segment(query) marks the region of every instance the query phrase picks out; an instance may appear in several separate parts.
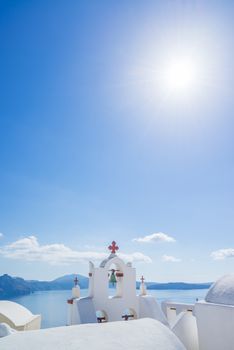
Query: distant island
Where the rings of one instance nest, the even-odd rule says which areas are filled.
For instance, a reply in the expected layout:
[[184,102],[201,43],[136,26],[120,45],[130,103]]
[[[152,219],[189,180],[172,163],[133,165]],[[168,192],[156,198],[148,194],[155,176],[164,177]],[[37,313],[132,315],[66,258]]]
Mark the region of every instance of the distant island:
[[[17,277],[13,277],[7,274],[3,274],[5,275],[0,276],[0,299],[6,299],[29,294],[37,291],[60,290],[70,290],[74,285],[74,279],[77,275],[79,282],[80,288],[84,289],[88,288],[88,284],[89,278],[82,275],[78,275],[72,274],[61,277],[51,281],[24,280],[23,278]],[[165,283],[147,282],[146,284],[148,290],[181,290],[204,289],[208,289],[212,283],[211,282],[205,283],[193,283],[175,282]],[[136,282],[136,288],[138,289],[140,285],[140,282]]]

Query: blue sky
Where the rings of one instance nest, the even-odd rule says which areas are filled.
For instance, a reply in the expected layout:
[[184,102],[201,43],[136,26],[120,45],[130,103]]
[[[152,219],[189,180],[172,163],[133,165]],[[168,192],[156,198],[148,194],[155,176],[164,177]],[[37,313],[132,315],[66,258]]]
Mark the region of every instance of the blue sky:
[[[63,1],[0,0],[0,7],[0,203],[0,274],[7,273],[27,278],[50,279],[66,273],[87,273],[89,259],[100,260],[114,238],[127,259],[134,260],[138,276],[144,273],[146,280],[165,281],[211,281],[224,274],[234,270],[234,226],[233,91],[234,87],[233,64],[234,43],[233,26],[234,4],[230,1]],[[184,90],[176,91],[164,83],[163,73],[168,61],[190,56],[196,68],[196,79]],[[152,236],[142,241],[134,239]]]

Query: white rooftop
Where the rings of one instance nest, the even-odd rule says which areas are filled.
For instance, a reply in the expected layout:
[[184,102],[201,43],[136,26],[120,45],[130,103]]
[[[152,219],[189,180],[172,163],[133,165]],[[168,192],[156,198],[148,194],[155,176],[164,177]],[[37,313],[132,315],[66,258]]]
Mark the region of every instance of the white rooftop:
[[141,320],[129,321],[112,322],[104,324],[88,324],[39,330],[40,331],[21,332],[17,332],[4,338],[0,339],[0,346],[1,350],[19,350],[17,349],[30,350],[81,350],[127,350],[131,349],[138,350],[153,350],[157,349],[164,350],[185,350],[185,348],[176,336],[165,326],[156,320],[150,319],[139,319]]
[[219,304],[231,305],[234,306],[234,274],[230,274],[222,277],[215,282],[210,288],[206,296],[205,301],[210,303]]
[[28,309],[17,303],[9,301],[0,301],[0,316],[1,314],[3,315],[11,321],[13,322],[16,327],[27,323],[31,321],[34,316]]

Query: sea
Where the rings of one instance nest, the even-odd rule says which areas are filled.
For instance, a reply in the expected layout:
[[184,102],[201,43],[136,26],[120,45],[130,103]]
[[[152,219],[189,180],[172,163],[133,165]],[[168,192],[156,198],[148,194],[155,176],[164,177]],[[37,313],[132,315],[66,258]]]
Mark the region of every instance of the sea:
[[[66,325],[67,321],[67,299],[71,298],[71,290],[60,290],[58,291],[47,291],[35,292],[31,294],[19,297],[12,298],[11,300],[16,302],[24,306],[30,310],[34,314],[42,314],[42,328],[46,328],[62,326]],[[151,290],[147,293],[154,296],[160,304],[163,300],[171,301],[189,303],[195,303],[196,299],[200,300],[204,298],[207,292],[207,289],[197,289],[195,290]],[[87,296],[88,290],[86,289],[81,289],[81,296]],[[139,290],[136,292],[139,293]]]

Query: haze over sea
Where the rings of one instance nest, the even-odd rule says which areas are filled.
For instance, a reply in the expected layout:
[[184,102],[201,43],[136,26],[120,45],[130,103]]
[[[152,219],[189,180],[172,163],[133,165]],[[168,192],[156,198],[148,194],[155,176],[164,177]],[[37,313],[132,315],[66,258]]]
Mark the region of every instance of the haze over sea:
[[[42,314],[42,328],[57,327],[66,325],[67,319],[67,305],[66,301],[71,297],[71,290],[60,290],[58,291],[48,291],[36,292],[28,295],[15,298],[11,299],[16,302],[17,302],[26,307],[35,314]],[[150,290],[148,293],[156,297],[159,302],[161,302],[164,300],[169,300],[178,302],[193,303],[198,299],[203,299],[207,292],[207,289],[198,289],[194,290]],[[81,289],[81,296],[87,296],[88,290],[86,289]],[[110,289],[110,294],[114,291]]]

